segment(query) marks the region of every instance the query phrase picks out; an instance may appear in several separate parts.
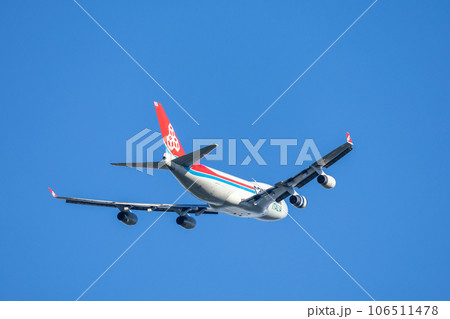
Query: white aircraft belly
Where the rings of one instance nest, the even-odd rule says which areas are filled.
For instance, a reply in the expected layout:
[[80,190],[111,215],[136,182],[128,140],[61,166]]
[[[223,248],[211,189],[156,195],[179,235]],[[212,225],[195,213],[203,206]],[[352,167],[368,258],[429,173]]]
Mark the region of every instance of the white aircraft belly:
[[186,188],[189,192],[200,200],[205,201],[214,206],[226,207],[238,205],[243,200],[253,196],[255,193],[240,189],[226,183],[209,178],[194,175],[185,169],[175,168],[172,172],[182,186]]
[[[256,194],[237,187],[217,180],[192,174],[191,172],[183,167],[172,167],[172,172],[181,185],[187,189],[191,194],[199,199],[208,203],[211,207],[229,215],[246,218],[257,218],[263,220],[278,220],[287,216],[284,212],[285,203],[283,201],[283,212],[273,217],[267,201],[259,205],[255,205],[247,202],[245,200]],[[243,181],[250,185],[256,185],[263,188],[269,188],[270,185],[260,183]]]

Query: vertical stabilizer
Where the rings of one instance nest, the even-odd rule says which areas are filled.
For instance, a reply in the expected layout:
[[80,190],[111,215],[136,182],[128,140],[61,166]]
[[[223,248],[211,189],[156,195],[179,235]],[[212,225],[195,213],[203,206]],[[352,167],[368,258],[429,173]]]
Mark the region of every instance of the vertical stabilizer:
[[154,102],[155,107],[160,127],[163,138],[166,148],[170,154],[175,155],[173,156],[179,157],[185,155],[185,153],[183,149],[167,116],[161,104],[157,102]]

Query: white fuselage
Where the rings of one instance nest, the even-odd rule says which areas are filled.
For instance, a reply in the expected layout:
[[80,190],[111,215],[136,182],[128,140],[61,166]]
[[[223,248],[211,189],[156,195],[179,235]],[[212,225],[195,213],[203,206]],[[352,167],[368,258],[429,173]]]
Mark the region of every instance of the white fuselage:
[[282,219],[286,217],[288,213],[288,208],[284,200],[279,203],[269,196],[265,196],[264,199],[255,204],[246,202],[245,200],[271,187],[270,185],[256,182],[250,182],[208,167],[198,164],[188,168],[173,163],[169,160],[165,160],[171,172],[184,188],[197,198],[207,203],[213,208],[230,215],[239,217],[254,218],[265,221],[274,221]]

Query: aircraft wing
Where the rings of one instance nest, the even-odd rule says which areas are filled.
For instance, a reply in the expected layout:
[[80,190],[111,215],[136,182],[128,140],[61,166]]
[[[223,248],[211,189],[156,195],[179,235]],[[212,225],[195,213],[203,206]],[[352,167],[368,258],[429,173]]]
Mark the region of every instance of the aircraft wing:
[[347,135],[347,142],[338,147],[311,165],[297,174],[283,181],[278,182],[274,186],[255,195],[246,200],[248,202],[255,203],[266,197],[269,197],[277,201],[281,201],[290,195],[287,189],[291,189],[294,187],[301,188],[318,176],[322,169],[323,168],[328,168],[348,153],[353,149],[353,143],[348,132]]
[[62,197],[58,196],[49,188],[51,193],[54,198],[61,199],[66,201],[66,203],[86,205],[96,206],[111,207],[115,207],[122,211],[127,210],[137,210],[154,211],[165,212],[167,211],[182,214],[186,212],[198,215],[203,214],[218,214],[218,211],[211,208],[205,204],[194,204],[190,205],[182,204],[166,204],[144,203],[139,203],[123,202],[100,200],[78,198],[68,197]]

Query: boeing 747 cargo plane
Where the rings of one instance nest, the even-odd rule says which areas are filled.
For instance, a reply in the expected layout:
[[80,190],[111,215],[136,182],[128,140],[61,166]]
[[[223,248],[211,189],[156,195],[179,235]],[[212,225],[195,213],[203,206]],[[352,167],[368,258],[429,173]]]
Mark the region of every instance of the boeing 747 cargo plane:
[[333,177],[324,173],[323,169],[328,168],[352,150],[353,144],[349,134],[347,132],[347,142],[338,147],[299,173],[285,180],[272,185],[254,181],[248,181],[225,173],[200,164],[200,160],[217,147],[216,143],[205,147],[188,154],[185,153],[161,104],[154,102],[166,150],[160,162],[122,163],[112,163],[112,165],[132,167],[149,168],[160,170],[168,170],[187,191],[205,203],[196,205],[144,203],[138,203],[98,200],[58,196],[50,189],[53,197],[64,200],[68,203],[110,207],[116,207],[119,211],[117,218],[126,225],[136,225],[138,217],[131,210],[141,210],[149,212],[173,212],[177,213],[176,223],[187,230],[196,227],[196,219],[191,215],[214,214],[223,213],[238,217],[253,218],[263,221],[276,221],[285,218],[288,213],[288,206],[284,200],[289,197],[289,201],[295,208],[305,208],[307,204],[307,199],[296,191],[314,179],[325,189],[335,188],[336,182]]

